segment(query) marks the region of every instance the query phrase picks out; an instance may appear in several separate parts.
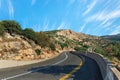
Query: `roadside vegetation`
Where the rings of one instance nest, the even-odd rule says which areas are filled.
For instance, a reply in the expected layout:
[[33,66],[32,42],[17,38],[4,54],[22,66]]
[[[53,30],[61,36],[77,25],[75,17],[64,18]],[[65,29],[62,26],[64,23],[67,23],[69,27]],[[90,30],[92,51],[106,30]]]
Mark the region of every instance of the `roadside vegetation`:
[[[53,50],[55,50],[55,45],[53,44],[53,40],[52,42],[50,37],[48,37],[48,35],[44,32],[36,32],[31,28],[22,29],[20,25],[20,24],[15,21],[11,20],[2,20],[4,21],[0,21],[0,34],[1,36],[4,35],[5,31],[6,32],[10,33],[10,35],[16,34],[20,35],[24,35],[23,36],[28,38],[29,39],[33,40],[34,42],[42,47],[48,47],[52,49]],[[38,49],[37,52],[38,54]]]
[[120,42],[113,41],[107,40],[102,40],[102,44],[100,41],[97,41],[96,46],[94,48],[94,52],[99,53],[103,55],[109,59],[112,59],[114,57],[118,58],[120,61]]
[[41,54],[41,50],[40,49],[36,49],[35,51],[37,55],[40,55]]
[[[56,33],[61,30],[57,30],[42,32],[36,32],[32,29],[30,28],[22,29],[20,25],[20,24],[15,21],[11,20],[2,20],[4,21],[0,21],[0,35],[2,36],[6,32],[10,33],[10,35],[16,34],[20,35],[24,35],[23,36],[28,38],[29,39],[33,40],[35,43],[39,45],[43,48],[47,47],[51,50],[55,51],[56,49],[56,45],[61,47],[61,49],[67,48],[71,48],[77,51],[81,51],[84,52],[88,51],[89,48],[92,48],[93,51],[97,53],[99,53],[109,58],[109,59],[113,57],[115,57],[119,59],[120,61],[120,41],[113,41],[107,40],[102,38],[94,39],[94,36],[93,38],[89,38],[89,35],[88,38],[83,39],[81,42],[77,40],[68,39],[66,36],[58,35],[60,36],[56,35]],[[36,49],[35,51],[37,55],[40,55],[41,54],[41,50]]]

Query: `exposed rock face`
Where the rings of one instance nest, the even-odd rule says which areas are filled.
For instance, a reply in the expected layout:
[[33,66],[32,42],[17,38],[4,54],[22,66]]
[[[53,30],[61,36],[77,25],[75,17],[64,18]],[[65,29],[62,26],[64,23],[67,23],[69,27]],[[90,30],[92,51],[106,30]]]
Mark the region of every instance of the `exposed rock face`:
[[24,46],[20,45],[23,44],[19,41],[12,41],[10,42],[4,42],[0,43],[0,49],[4,50],[5,49],[8,51],[12,49],[20,49]]
[[[52,51],[51,49],[47,47],[48,48],[41,48],[41,46],[36,44],[35,43],[35,42],[21,35],[18,35],[14,34],[10,35],[9,33],[5,33],[4,36],[0,36],[0,59],[6,59],[21,60],[29,60],[40,59],[44,59],[52,57],[59,53],[64,52],[62,51],[74,50],[74,46],[77,45],[71,42],[68,43],[70,43],[69,46],[65,46],[63,49],[60,44],[55,44],[56,51]],[[58,35],[58,37],[54,37],[55,41],[56,39],[57,41],[63,43],[61,42],[66,43],[67,39],[67,38],[74,41],[76,40],[82,42],[84,38],[87,38],[88,36],[81,33],[77,33],[70,30],[61,30],[63,31],[59,31],[54,35]],[[38,55],[35,51],[36,49],[40,49],[41,51],[40,55]],[[85,42],[82,44],[89,45],[91,44],[89,42]],[[60,37],[61,36],[63,37]]]
[[[5,33],[4,36],[0,36],[0,59],[6,59],[21,60],[27,60],[42,59],[49,58],[55,55],[52,55],[55,53],[48,51],[44,50],[46,49],[43,49],[38,45],[34,43],[35,42],[26,38],[25,40],[24,37],[19,35],[14,34],[14,36],[12,36],[8,33]],[[41,55],[37,55],[35,51],[35,49],[40,49],[42,53]],[[47,52],[47,55],[46,53]]]
[[17,60],[32,60],[37,59],[35,57],[36,55],[34,50],[30,48],[28,49],[26,49],[22,50],[24,49],[17,51],[20,53],[18,55],[12,58],[12,59]]
[[61,35],[67,37],[69,39],[75,40],[74,39],[79,41],[83,41],[81,40],[85,38],[87,37],[89,37],[83,34],[74,32],[70,30],[63,30],[58,32],[57,31],[57,35]]
[[1,36],[0,38],[0,42],[4,41],[3,40]]
[[8,33],[5,33],[5,35],[1,37],[0,38],[0,59],[13,59],[13,57],[17,56],[20,52],[19,51],[23,49],[30,48],[32,49],[31,45],[26,41],[25,40],[21,38],[22,37],[18,35],[12,36]]
[[[62,49],[60,45],[55,45],[56,47],[56,51],[53,51],[48,48],[41,48],[41,46],[36,44],[35,43],[35,42],[21,35],[18,35],[14,34],[10,35],[9,33],[5,33],[4,36],[0,36],[0,59],[6,59],[21,60],[29,60],[40,59],[44,59],[52,57],[59,53],[63,51],[72,50],[73,50],[73,49],[66,47],[65,47]],[[81,41],[83,37],[80,36],[84,35],[79,33],[79,36],[78,33],[76,33],[70,30],[64,30],[62,31],[57,32],[57,35],[61,35],[73,40],[75,39],[80,41],[80,39]],[[36,49],[40,49],[41,51],[40,55],[38,55],[35,51]]]
[[13,38],[9,33],[5,33],[4,35],[4,39],[13,39]]

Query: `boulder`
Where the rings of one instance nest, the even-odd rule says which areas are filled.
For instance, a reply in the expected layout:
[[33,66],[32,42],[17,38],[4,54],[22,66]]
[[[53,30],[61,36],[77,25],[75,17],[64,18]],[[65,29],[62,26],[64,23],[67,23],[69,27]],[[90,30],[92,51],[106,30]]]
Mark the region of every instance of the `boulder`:
[[1,38],[0,36],[0,42],[4,41],[3,40],[2,36]]
[[4,39],[13,39],[13,38],[9,33],[5,33],[4,35]]
[[22,60],[23,58],[23,57],[19,55],[12,58],[14,60]]
[[35,52],[32,48],[28,48],[28,49],[19,50],[18,53],[19,51],[20,55],[25,54],[30,55],[35,54]]
[[41,54],[40,57],[41,59],[45,59],[47,57],[43,54]]

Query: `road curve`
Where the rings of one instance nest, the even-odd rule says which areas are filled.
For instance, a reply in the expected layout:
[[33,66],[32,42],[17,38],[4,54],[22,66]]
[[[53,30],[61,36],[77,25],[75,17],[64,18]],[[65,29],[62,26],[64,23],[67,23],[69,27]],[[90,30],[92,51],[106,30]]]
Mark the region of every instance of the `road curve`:
[[4,69],[0,70],[0,80],[103,80],[98,66],[96,62],[93,60],[87,57],[79,55],[72,54],[67,52],[68,53],[64,53],[55,58],[52,59],[44,62],[34,64],[20,67]]

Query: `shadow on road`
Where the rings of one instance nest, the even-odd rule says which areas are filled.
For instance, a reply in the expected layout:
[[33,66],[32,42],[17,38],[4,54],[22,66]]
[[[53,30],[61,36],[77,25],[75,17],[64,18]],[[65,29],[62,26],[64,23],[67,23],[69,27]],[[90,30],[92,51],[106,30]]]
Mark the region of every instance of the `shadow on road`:
[[[73,76],[69,77],[73,79],[69,79],[71,80],[103,80],[98,66],[94,60],[90,59],[85,57],[85,61],[86,60],[84,64],[78,71],[71,75]],[[62,77],[63,76],[66,74],[67,74],[72,71],[72,70],[78,66],[79,65],[52,65],[54,66],[49,66],[37,67],[29,69],[29,71],[32,71],[32,73],[40,73],[50,75]]]

